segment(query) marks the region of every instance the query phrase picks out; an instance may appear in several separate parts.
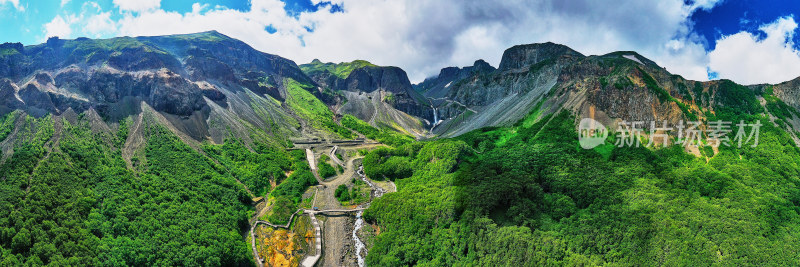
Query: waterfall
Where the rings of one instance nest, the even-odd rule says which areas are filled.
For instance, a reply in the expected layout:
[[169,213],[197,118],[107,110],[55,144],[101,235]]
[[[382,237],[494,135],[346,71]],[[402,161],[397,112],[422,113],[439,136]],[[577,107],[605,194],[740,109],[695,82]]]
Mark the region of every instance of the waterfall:
[[435,125],[438,121],[438,114],[436,108],[432,106],[434,119],[433,120],[433,121]]
[[433,120],[432,125],[430,131],[431,133],[435,127],[442,122],[438,119],[438,114],[437,110],[435,106],[431,106],[433,113]]

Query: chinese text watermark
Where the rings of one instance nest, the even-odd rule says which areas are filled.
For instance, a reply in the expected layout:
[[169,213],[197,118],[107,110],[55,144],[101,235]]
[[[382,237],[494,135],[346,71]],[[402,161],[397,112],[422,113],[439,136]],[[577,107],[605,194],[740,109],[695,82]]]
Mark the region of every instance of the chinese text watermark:
[[[736,146],[740,148],[748,144],[752,147],[758,146],[761,121],[749,123],[742,121],[735,123],[728,121],[710,121],[705,125],[699,121],[690,121],[686,122],[682,120],[675,124],[670,125],[667,121],[629,121],[623,120],[617,124],[615,131],[615,141],[613,145],[619,147],[650,147],[660,143],[664,147],[669,146],[675,136],[673,144],[697,147],[701,145],[707,145],[715,148],[721,146]],[[609,133],[605,126],[596,120],[589,118],[584,118],[579,125],[579,142],[582,148],[590,149],[605,143]]]

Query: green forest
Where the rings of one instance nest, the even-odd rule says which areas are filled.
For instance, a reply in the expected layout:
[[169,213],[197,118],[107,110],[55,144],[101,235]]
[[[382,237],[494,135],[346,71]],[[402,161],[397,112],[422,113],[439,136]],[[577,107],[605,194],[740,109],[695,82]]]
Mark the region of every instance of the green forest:
[[364,160],[365,170],[371,178],[395,180],[398,191],[377,199],[363,215],[382,229],[367,257],[368,266],[559,266],[563,265],[704,266],[712,265],[739,266],[757,265],[794,266],[800,264],[800,172],[800,152],[786,132],[774,126],[755,102],[754,92],[724,81],[719,88],[740,96],[716,99],[725,106],[707,120],[760,121],[762,125],[759,147],[720,147],[718,154],[710,150],[702,156],[689,155],[679,146],[654,149],[605,146],[586,151],[578,146],[574,116],[565,111],[546,116],[535,123],[477,130],[453,139],[417,143],[373,151]]
[[[248,220],[252,213],[251,197],[235,178],[263,192],[270,189],[259,177],[282,180],[282,169],[293,168],[292,158],[279,150],[258,146],[255,153],[245,150],[239,141],[217,146],[206,145],[207,158],[161,126],[151,124],[146,130],[147,141],[140,155],[132,158],[133,170],[127,167],[120,150],[114,146],[124,134],[114,135],[93,133],[85,119],[71,123],[64,119],[57,121],[50,116],[37,119],[15,112],[6,116],[4,122],[17,121],[18,140],[14,143],[14,154],[0,166],[3,175],[0,187],[0,266],[41,265],[72,266],[117,266],[122,265],[145,266],[195,266],[252,265],[252,254],[241,236],[248,229]],[[8,132],[12,123],[4,123],[0,132]],[[56,126],[61,129],[59,136],[54,136]]]

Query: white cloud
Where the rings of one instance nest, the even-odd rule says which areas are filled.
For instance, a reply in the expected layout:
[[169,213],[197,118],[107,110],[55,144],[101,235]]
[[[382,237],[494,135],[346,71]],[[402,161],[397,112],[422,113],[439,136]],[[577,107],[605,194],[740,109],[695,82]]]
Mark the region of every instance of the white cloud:
[[117,32],[117,26],[115,21],[111,18],[112,14],[110,11],[104,12],[99,4],[95,2],[85,2],[82,5],[80,14],[76,14],[66,13],[57,15],[48,23],[44,25],[44,34],[43,39],[54,36],[62,38],[71,38],[83,36],[98,38],[105,37],[109,35],[115,35]]
[[160,7],[161,0],[113,0],[114,5],[118,7],[122,11],[142,12],[157,9]]
[[70,18],[64,19],[61,15],[57,15],[55,18],[48,23],[44,25],[45,29],[45,37],[52,37],[56,36],[62,38],[67,38],[71,36],[72,30],[69,22]]
[[18,11],[25,11],[25,10],[24,6],[20,5],[20,4],[19,0],[0,0],[0,5],[5,5],[3,4],[9,3],[13,5]]
[[192,6],[192,13],[198,14],[199,13],[205,9],[209,7],[209,4],[202,4],[202,5],[199,3],[194,3]]
[[[669,68],[692,79],[706,79],[706,58],[700,40],[689,35],[688,17],[694,9],[712,7],[718,1],[703,1],[686,5],[682,0],[654,1],[629,0],[613,5],[587,0],[564,1],[556,0],[523,1],[519,0],[491,3],[480,1],[382,1],[342,0],[346,13],[331,13],[324,9],[314,13],[302,13],[297,20],[283,12],[283,2],[275,0],[253,0],[251,11],[214,10],[201,14],[197,12],[182,14],[157,10],[140,14],[128,14],[119,22],[122,35],[152,35],[180,33],[214,29],[243,40],[263,51],[281,55],[302,63],[318,58],[328,61],[348,61],[356,59],[366,59],[382,65],[396,65],[404,68],[414,81],[418,81],[446,66],[457,65],[470,65],[474,60],[482,58],[497,66],[504,49],[516,44],[551,41],[568,45],[581,52],[589,54],[607,53],[618,50],[636,50]],[[269,24],[279,31],[275,34],[268,34],[264,29]],[[314,32],[306,32],[305,27],[312,27]]]
[[116,30],[115,22],[111,18],[111,12],[105,12],[90,16],[86,21],[86,26],[84,29],[87,34],[90,34],[95,37],[101,36],[101,34],[107,33],[111,33]]
[[[720,1],[714,0],[699,0],[687,4],[682,0],[623,0],[613,5],[592,0],[514,0],[490,2],[474,0],[451,0],[429,1],[399,0],[336,0],[335,3],[344,7],[345,12],[331,13],[329,5],[316,12],[305,12],[296,17],[286,14],[282,0],[251,0],[251,10],[241,11],[195,4],[188,13],[167,12],[159,8],[159,0],[113,0],[122,12],[122,19],[110,22],[104,17],[80,16],[84,20],[93,20],[95,26],[78,29],[86,34],[112,32],[102,36],[117,36],[162,35],[215,30],[244,41],[257,49],[294,60],[299,64],[308,62],[315,58],[337,62],[365,59],[377,64],[399,66],[407,71],[412,81],[420,81],[427,76],[437,74],[442,67],[471,65],[476,59],[483,59],[495,66],[499,65],[503,50],[514,45],[550,41],[567,45],[585,54],[601,54],[621,50],[634,50],[664,66],[670,71],[683,75],[687,78],[703,80],[707,78],[708,57],[703,47],[703,41],[692,33],[689,17],[695,9],[709,9]],[[268,25],[277,30],[273,35],[266,31]]]
[[798,26],[793,17],[783,17],[771,23],[763,25],[759,28],[766,36],[762,39],[750,32],[740,32],[717,40],[715,49],[709,53],[710,61],[709,67],[713,71],[717,72],[720,78],[730,79],[739,83],[749,84],[768,83],[777,83],[797,78],[800,74],[800,51],[795,49],[792,39]]
[[710,10],[715,6],[724,1],[722,0],[696,0],[691,4],[692,8],[698,9],[709,10]]
[[60,6],[63,7],[71,1],[72,0],[61,0]]

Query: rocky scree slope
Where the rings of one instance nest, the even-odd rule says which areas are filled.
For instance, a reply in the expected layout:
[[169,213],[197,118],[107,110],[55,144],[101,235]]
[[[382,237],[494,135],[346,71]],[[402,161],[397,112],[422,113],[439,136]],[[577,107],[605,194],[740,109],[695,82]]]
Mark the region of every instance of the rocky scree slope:
[[[498,69],[483,68],[479,71],[474,71],[480,64],[462,69],[444,68],[438,76],[427,79],[415,87],[431,99],[444,122],[433,129],[433,133],[443,137],[457,136],[479,128],[511,125],[531,114],[534,121],[562,109],[570,110],[577,118],[592,117],[613,129],[620,120],[665,121],[671,122],[705,120],[726,107],[743,106],[752,114],[758,114],[760,107],[751,100],[763,93],[766,86],[748,88],[726,80],[703,82],[691,81],[670,73],[652,61],[635,52],[623,51],[597,56],[585,56],[565,46],[551,43],[514,46],[505,51]],[[797,96],[800,87],[795,80],[770,87],[778,99],[797,107]]]
[[417,136],[422,136],[426,134],[425,127],[431,124],[433,119],[433,113],[430,101],[413,88],[405,71],[397,67],[385,66],[377,66],[366,61],[361,60],[345,63],[323,63],[317,59],[308,64],[300,65],[301,69],[318,84],[331,92],[335,97],[324,100],[335,108],[340,115],[349,114],[367,122],[376,127],[393,129],[400,132]]
[[291,80],[308,88],[315,88],[316,84],[291,60],[258,51],[242,42],[213,31],[194,34],[148,37],[127,37],[99,40],[80,38],[73,40],[51,38],[44,44],[28,46],[9,43],[0,45],[0,93],[4,96],[0,103],[0,112],[5,113],[18,109],[36,117],[73,111],[80,114],[91,110],[99,115],[104,123],[114,125],[126,118],[137,118],[145,106],[154,110],[177,135],[186,137],[187,142],[201,142],[207,140],[220,143],[227,138],[250,140],[257,138],[282,145],[290,138],[308,134],[327,135],[326,129],[301,133],[302,125],[308,124],[284,103],[288,95],[287,82]]

